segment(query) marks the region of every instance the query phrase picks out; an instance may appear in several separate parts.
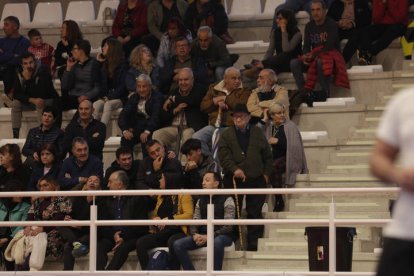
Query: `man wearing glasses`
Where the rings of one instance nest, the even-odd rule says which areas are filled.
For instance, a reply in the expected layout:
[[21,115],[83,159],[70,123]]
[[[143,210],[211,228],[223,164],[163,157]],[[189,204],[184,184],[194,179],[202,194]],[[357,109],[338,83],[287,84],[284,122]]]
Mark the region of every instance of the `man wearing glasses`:
[[98,97],[101,92],[101,74],[99,62],[90,57],[91,46],[89,41],[85,40],[77,40],[72,49],[72,57],[67,60],[67,64],[66,71],[63,73],[61,86],[62,90],[62,96],[63,110],[76,109],[81,101],[87,100],[94,102]]

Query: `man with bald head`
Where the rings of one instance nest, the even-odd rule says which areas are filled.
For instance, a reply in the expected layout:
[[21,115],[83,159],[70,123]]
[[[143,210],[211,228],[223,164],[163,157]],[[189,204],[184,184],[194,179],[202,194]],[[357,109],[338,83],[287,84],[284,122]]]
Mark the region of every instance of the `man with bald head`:
[[227,127],[233,125],[233,121],[231,115],[233,108],[238,104],[246,104],[251,92],[251,91],[242,87],[240,70],[234,67],[230,67],[225,70],[223,80],[216,84],[210,85],[209,90],[202,100],[200,106],[200,110],[206,114],[208,114],[209,125],[194,133],[193,138],[198,139],[202,142],[202,150],[204,154],[210,154],[211,140],[216,127]]
[[64,155],[70,151],[72,143],[73,137],[83,137],[87,141],[89,148],[90,153],[102,160],[102,152],[106,136],[106,125],[99,121],[93,118],[93,108],[91,100],[84,100],[79,103],[78,110],[78,117],[75,116],[68,125],[65,130],[65,135],[63,145]]
[[153,139],[160,141],[169,148],[173,150],[179,149],[180,145],[190,138],[194,132],[199,130],[207,124],[207,117],[200,110],[200,103],[207,90],[207,86],[195,83],[193,72],[191,68],[186,67],[179,70],[177,75],[178,79],[178,88],[172,91],[163,105],[163,109],[161,115],[161,121],[166,123],[161,128],[153,133]]

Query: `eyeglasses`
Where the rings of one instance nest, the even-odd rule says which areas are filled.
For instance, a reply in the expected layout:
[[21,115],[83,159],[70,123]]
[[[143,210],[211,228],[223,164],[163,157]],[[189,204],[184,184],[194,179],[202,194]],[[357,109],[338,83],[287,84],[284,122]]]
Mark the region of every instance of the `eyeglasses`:
[[282,20],[284,18],[280,16],[278,16],[277,15],[276,20]]

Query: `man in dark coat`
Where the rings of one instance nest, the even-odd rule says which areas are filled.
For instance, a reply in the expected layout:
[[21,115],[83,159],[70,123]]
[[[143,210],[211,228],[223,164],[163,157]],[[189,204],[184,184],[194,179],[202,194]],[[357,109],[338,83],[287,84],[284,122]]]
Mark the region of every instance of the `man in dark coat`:
[[[233,111],[233,116],[234,126],[229,127],[222,132],[219,142],[219,147],[218,152],[220,163],[224,172],[224,188],[233,188],[233,177],[238,188],[266,188],[272,169],[272,155],[271,150],[262,130],[258,127],[254,125],[248,125],[251,117],[245,104],[238,104]],[[266,195],[246,195],[246,205],[247,219],[262,219],[262,207],[265,202]],[[257,251],[258,239],[263,236],[264,225],[247,225],[247,251]],[[238,196],[238,202],[241,203],[243,196]],[[237,207],[240,208],[242,204]]]

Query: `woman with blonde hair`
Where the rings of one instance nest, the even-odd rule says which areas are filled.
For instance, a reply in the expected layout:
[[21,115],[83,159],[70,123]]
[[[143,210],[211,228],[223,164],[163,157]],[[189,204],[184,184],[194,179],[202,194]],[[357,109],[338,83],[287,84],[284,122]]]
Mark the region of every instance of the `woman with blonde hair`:
[[[274,103],[269,108],[267,112],[264,112],[265,134],[272,151],[273,159],[273,173],[270,178],[273,188],[292,187],[295,185],[296,179],[296,175],[302,173],[307,173],[308,171],[304,149],[300,132],[296,124],[287,118],[285,114],[285,106],[280,103]],[[284,207],[283,197],[280,195],[276,195],[275,198],[274,211],[283,211]],[[283,175],[285,179],[283,182]]]
[[104,59],[102,65],[102,90],[100,98],[93,103],[94,111],[94,118],[107,125],[113,112],[122,107],[123,103],[127,98],[127,90],[125,85],[125,81],[127,72],[127,65],[124,59],[124,55],[121,43],[114,38],[110,38],[105,41],[102,51],[102,55]]
[[130,67],[127,74],[126,79],[126,86],[129,92],[136,92],[136,79],[139,75],[144,74],[150,76],[153,88],[157,88],[158,91],[159,81],[159,67],[156,65],[155,60],[149,48],[143,44],[140,44],[132,50],[129,59],[129,65]]

